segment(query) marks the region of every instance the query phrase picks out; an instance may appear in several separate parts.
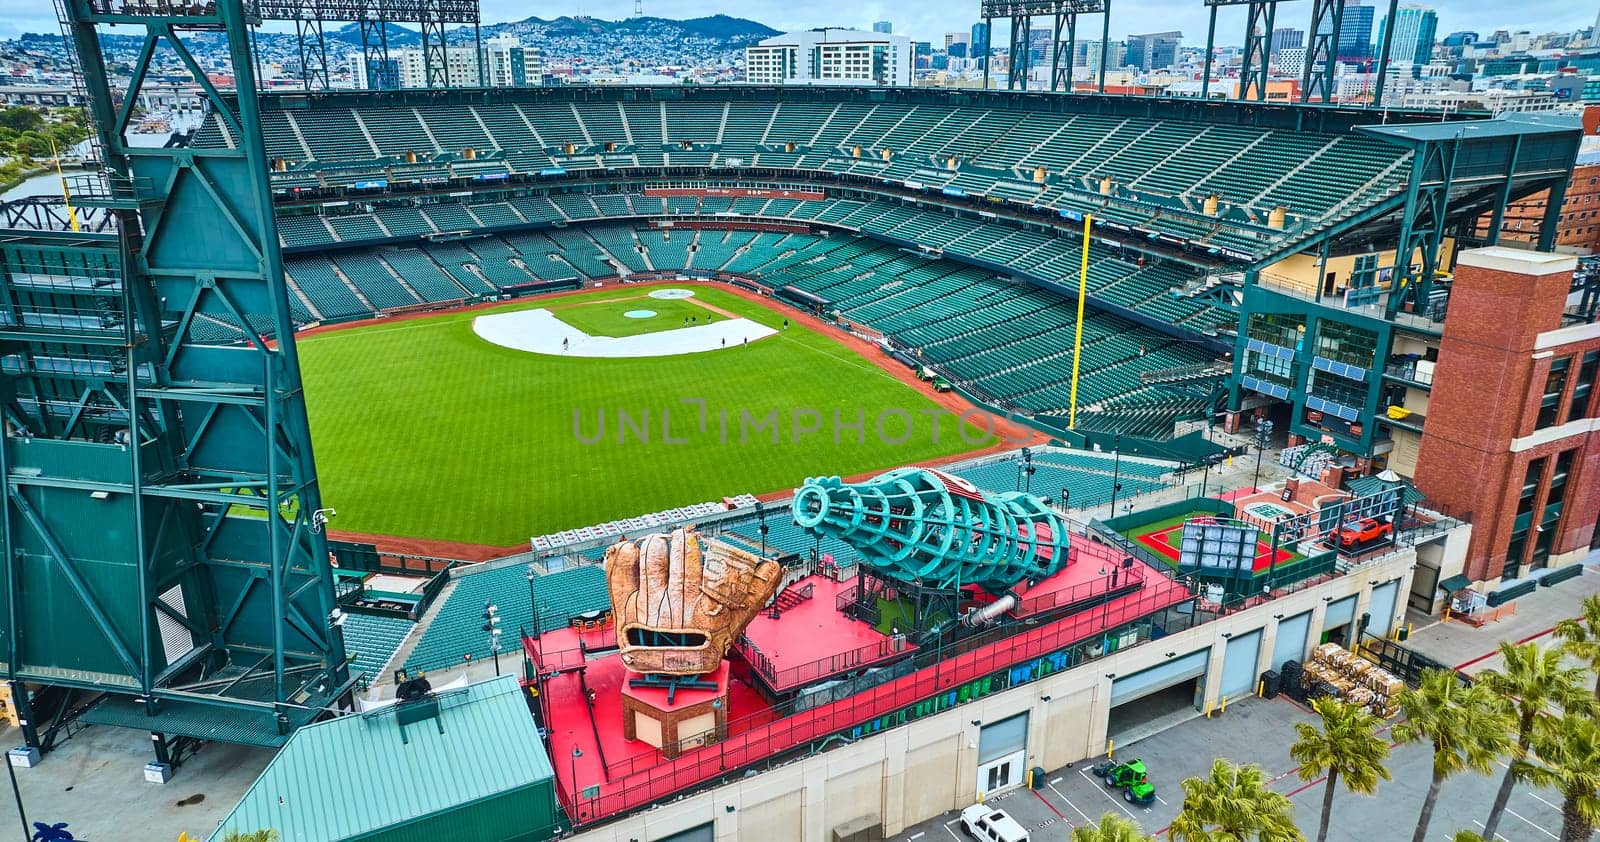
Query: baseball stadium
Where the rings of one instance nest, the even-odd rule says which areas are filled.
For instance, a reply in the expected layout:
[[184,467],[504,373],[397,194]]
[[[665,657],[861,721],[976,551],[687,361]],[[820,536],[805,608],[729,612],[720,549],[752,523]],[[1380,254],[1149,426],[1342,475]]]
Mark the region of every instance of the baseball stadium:
[[[1394,360],[1443,331],[1458,256],[1487,245],[1472,224],[1533,193],[1565,189],[1582,129],[1558,118],[993,90],[683,85],[255,93],[248,60],[186,146],[135,148],[86,36],[99,24],[200,25],[117,2],[71,4],[105,171],[72,178],[71,198],[8,206],[1,240],[8,621],[0,649],[31,761],[46,767],[77,721],[149,733],[157,752],[145,774],[180,778],[202,744],[253,746],[273,757],[211,833],[274,827],[287,839],[402,839],[452,826],[503,839],[823,838],[864,822],[887,834],[1102,751],[1165,715],[1224,707],[1321,643],[1390,638],[1471,527],[1421,495],[1401,458],[1424,416],[1395,415]],[[1211,477],[1275,423],[1286,484],[1225,488]],[[453,777],[449,793],[416,774],[357,774],[322,760],[331,753]],[[249,56],[237,1],[206,5],[202,22]],[[1393,526],[1381,540],[1352,547],[1339,532],[1357,518]],[[288,788],[342,792],[335,818],[311,796],[283,798]],[[516,758],[489,764],[470,749],[487,742]]]

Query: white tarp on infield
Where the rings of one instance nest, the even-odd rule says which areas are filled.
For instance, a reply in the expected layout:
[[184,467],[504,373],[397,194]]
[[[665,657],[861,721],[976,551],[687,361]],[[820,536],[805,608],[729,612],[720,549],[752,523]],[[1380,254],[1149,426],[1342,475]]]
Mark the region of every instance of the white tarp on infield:
[[563,322],[546,308],[478,316],[473,322],[474,332],[483,339],[496,345],[534,353],[583,357],[646,357],[678,355],[737,347],[747,341],[754,342],[775,334],[775,330],[746,319],[719,318],[707,324],[618,338],[591,336]]

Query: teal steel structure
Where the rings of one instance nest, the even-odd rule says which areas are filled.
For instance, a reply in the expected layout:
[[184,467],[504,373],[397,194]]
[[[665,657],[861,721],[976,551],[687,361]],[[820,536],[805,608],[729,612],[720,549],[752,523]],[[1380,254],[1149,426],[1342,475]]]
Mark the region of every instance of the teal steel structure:
[[[335,595],[277,236],[256,98],[248,20],[242,0],[190,3],[67,0],[62,13],[95,124],[104,172],[75,179],[72,201],[102,218],[93,233],[59,213],[54,227],[0,230],[0,402],[5,424],[0,473],[4,491],[3,672],[20,700],[23,682],[110,693],[89,715],[96,721],[150,730],[162,763],[173,737],[191,737],[273,745],[348,696],[350,681],[335,611]],[[180,60],[237,143],[228,149],[138,148],[125,138],[154,56],[164,51]],[[125,94],[114,96],[98,36],[107,25],[139,31],[144,41]],[[224,98],[184,44],[195,31],[222,35],[239,92]]]
[[[1378,443],[1384,386],[1399,382],[1387,368],[1397,333],[1439,336],[1445,319],[1447,290],[1438,285],[1447,242],[1470,243],[1475,222],[1486,214],[1491,220],[1485,246],[1497,243],[1506,207],[1515,201],[1548,190],[1549,199],[1537,248],[1544,252],[1553,249],[1557,222],[1581,140],[1581,129],[1574,120],[1536,115],[1512,115],[1498,120],[1370,126],[1357,128],[1409,148],[1402,191],[1357,210],[1308,237],[1287,240],[1248,267],[1239,301],[1239,330],[1234,355],[1229,408],[1238,410],[1247,391],[1288,402],[1293,408],[1288,432],[1356,454],[1371,453]],[[1295,252],[1318,254],[1318,277],[1325,275],[1330,255],[1380,245],[1395,249],[1386,265],[1374,264],[1363,280],[1339,298],[1317,286],[1311,294],[1272,283],[1262,270]]]
[[1065,567],[1069,558],[1069,537],[1063,518],[1035,495],[1024,492],[987,492],[956,476],[925,468],[898,468],[861,483],[846,483],[837,477],[809,478],[791,502],[795,523],[818,537],[842,539],[860,552],[862,563],[892,580],[948,590],[974,584],[998,595],[1022,581],[1039,582]]

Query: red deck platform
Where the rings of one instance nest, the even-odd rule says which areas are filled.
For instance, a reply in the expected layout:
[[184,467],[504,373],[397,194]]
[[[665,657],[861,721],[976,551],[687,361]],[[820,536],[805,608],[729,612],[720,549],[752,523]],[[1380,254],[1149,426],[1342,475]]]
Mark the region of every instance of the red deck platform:
[[[1091,606],[989,643],[979,643],[938,663],[844,699],[780,718],[761,693],[739,679],[739,668],[729,680],[727,735],[718,742],[688,750],[670,761],[648,744],[623,738],[622,689],[631,674],[622,667],[609,630],[556,630],[523,642],[529,655],[542,664],[542,693],[561,803],[578,825],[628,811],[717,776],[901,708],[1012,665],[1062,649],[1191,598],[1188,588],[1140,564],[1123,569],[1120,555],[1108,547],[1081,540],[1074,545],[1074,562],[1057,576],[1028,590],[1012,614],[1029,617],[1081,603]],[[837,597],[854,584],[813,577],[813,598],[785,611],[777,620],[761,614],[745,632],[771,666],[771,676],[787,686],[801,686],[841,672],[834,659],[848,646],[867,647],[853,669],[875,662],[864,659],[879,646],[892,646],[890,638],[838,612]],[[877,662],[911,653],[886,650]],[[750,660],[738,648],[729,659]],[[770,675],[751,663],[764,682]],[[1137,582],[1129,593],[1129,577]]]
[[1070,548],[1070,564],[1055,575],[1032,587],[1020,585],[1015,589],[1021,597],[1017,607],[1007,613],[1017,619],[1106,598],[1110,595],[1139,589],[1150,576],[1161,577],[1142,564],[1123,565],[1128,555],[1108,545],[1080,539],[1074,541]]
[[768,613],[759,614],[747,627],[742,641],[737,645],[738,651],[774,692],[783,693],[843,673],[891,660],[916,649],[902,638],[885,635],[863,622],[843,616],[838,609],[840,594],[848,594],[855,586],[854,580],[838,581],[819,575],[811,575],[792,585],[791,590],[811,589],[812,597],[782,612],[776,620]]

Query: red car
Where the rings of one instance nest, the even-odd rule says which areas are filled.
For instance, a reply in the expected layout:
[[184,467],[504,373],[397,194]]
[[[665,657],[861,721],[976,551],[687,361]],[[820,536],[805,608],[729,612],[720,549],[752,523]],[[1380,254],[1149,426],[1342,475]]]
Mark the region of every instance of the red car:
[[1373,518],[1366,518],[1360,520],[1348,522],[1339,529],[1336,533],[1339,545],[1343,548],[1349,548],[1392,535],[1393,529],[1392,524]]

